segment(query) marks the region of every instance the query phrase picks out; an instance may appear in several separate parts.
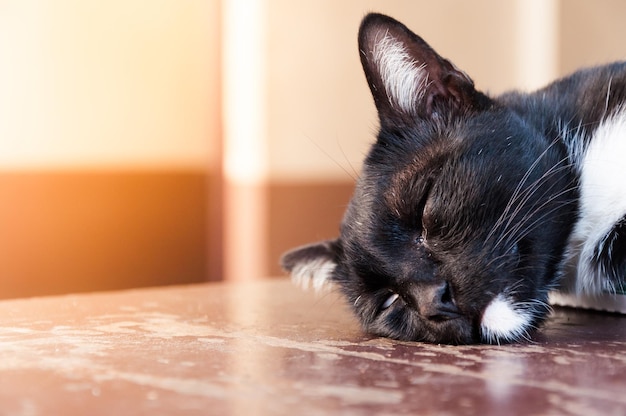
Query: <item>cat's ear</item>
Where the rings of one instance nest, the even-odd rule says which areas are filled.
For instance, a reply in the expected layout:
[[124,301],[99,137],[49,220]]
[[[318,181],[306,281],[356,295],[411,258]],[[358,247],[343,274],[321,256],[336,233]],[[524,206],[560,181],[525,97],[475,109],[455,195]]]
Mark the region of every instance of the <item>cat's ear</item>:
[[364,18],[359,31],[359,45],[361,60],[367,80],[374,98],[382,125],[400,122],[409,122],[417,118],[427,119],[444,116],[445,113],[466,111],[485,104],[486,97],[475,90],[473,82],[465,73],[459,70],[447,60],[438,55],[427,43],[401,23],[389,17],[378,14],[370,14]]
[[305,289],[313,288],[317,292],[328,288],[332,283],[335,270],[337,266],[341,251],[341,244],[339,240],[329,240],[296,248],[284,254],[281,260],[281,267],[292,275],[292,281]]

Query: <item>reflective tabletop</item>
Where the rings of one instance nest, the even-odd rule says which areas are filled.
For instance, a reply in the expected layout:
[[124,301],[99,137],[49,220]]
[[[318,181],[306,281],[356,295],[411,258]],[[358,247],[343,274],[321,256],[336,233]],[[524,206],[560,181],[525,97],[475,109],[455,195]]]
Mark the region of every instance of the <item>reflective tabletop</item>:
[[509,345],[450,346],[395,341],[364,335],[340,298],[332,293],[319,296],[301,290],[282,278],[264,281],[235,284],[219,283],[5,301],[0,302],[0,413],[19,415],[123,414],[256,415],[362,415],[383,414],[492,415],[535,414],[626,415],[626,316],[558,308],[531,341]]

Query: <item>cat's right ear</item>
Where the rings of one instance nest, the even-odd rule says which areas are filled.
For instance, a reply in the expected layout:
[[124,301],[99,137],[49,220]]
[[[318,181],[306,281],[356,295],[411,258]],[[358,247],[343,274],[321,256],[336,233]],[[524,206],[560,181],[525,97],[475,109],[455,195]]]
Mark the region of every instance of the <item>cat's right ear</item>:
[[324,290],[332,285],[333,277],[336,268],[341,254],[341,244],[340,240],[329,240],[296,248],[284,254],[281,259],[281,267],[292,275],[292,281],[305,289],[313,288],[316,291]]
[[473,82],[465,73],[459,70],[447,60],[438,55],[427,43],[401,23],[387,16],[378,14],[369,14],[364,18],[359,31],[359,47],[361,60],[379,115],[382,126],[411,122],[417,118],[428,119],[465,111],[486,105],[488,100],[484,95],[475,90]]

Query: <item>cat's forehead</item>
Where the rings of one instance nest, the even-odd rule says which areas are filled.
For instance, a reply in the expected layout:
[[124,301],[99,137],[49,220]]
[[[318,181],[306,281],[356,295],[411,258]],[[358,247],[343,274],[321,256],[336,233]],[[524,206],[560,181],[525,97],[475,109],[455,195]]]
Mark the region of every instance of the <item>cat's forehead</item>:
[[458,165],[459,161],[468,146],[467,140],[447,138],[443,139],[433,140],[429,145],[421,147],[415,150],[408,151],[404,156],[393,161],[396,167],[391,176],[389,183],[390,189],[401,190],[410,190],[420,182],[428,182],[433,180],[445,169]]
[[448,141],[439,146],[431,146],[410,157],[395,162],[396,170],[391,173],[386,186],[382,191],[383,199],[387,207],[393,211],[396,216],[413,216],[416,208],[422,204],[423,198],[427,196],[433,186],[439,179],[443,171],[449,169],[447,165],[455,165],[459,153]]
[[429,202],[429,206],[441,211],[439,215],[447,214],[448,217],[465,216],[469,215],[467,209],[478,210],[487,203],[491,204],[490,210],[498,210],[508,199],[519,179],[510,165],[496,161],[489,162],[479,154],[480,148],[459,148],[440,153],[418,163],[408,163],[391,175],[388,185],[383,191],[383,196],[386,206],[398,217],[412,217]]

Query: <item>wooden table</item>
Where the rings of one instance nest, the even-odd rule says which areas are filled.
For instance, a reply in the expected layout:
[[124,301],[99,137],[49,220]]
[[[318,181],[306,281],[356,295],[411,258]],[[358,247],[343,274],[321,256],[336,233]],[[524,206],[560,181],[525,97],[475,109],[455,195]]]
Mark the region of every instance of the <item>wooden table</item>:
[[533,342],[502,346],[449,346],[399,342],[365,336],[338,297],[329,294],[322,297],[300,291],[284,279],[245,284],[213,284],[6,301],[0,302],[0,413],[15,415],[179,414],[226,415],[366,415],[377,414],[498,415],[527,414],[626,415],[626,317],[558,308]]

